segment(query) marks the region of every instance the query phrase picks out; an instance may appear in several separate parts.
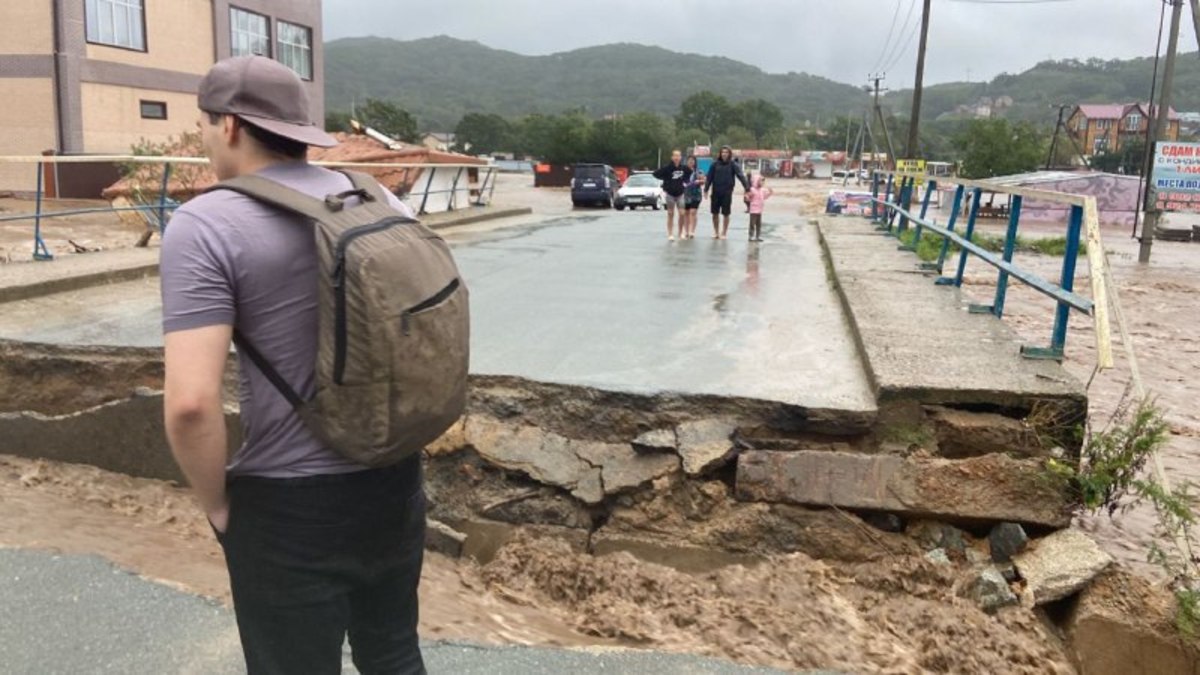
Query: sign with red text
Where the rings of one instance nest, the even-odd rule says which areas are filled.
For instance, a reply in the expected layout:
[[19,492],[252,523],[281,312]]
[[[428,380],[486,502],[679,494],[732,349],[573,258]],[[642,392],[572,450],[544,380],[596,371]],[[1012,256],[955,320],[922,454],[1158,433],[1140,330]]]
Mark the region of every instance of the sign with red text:
[[1200,143],[1161,142],[1156,144],[1154,163],[1151,175],[1152,202],[1159,211],[1200,213]]

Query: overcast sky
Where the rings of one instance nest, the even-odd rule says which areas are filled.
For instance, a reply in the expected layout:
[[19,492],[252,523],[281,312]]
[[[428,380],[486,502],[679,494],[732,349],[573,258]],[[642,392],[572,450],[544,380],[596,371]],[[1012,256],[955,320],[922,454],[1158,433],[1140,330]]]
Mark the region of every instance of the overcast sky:
[[[916,55],[921,0],[323,0],[325,39],[368,35],[408,39],[445,34],[524,54],[537,55],[614,42],[638,42],[686,52],[725,56],[760,67],[769,72],[807,72],[850,83],[861,83],[872,69],[887,69],[891,88],[911,86]],[[1019,72],[1047,58],[1122,58],[1153,55],[1161,0],[933,0],[926,72],[927,82],[988,79],[1002,72]],[[1185,52],[1197,49],[1187,15],[1180,45]],[[882,48],[891,33],[889,53]]]

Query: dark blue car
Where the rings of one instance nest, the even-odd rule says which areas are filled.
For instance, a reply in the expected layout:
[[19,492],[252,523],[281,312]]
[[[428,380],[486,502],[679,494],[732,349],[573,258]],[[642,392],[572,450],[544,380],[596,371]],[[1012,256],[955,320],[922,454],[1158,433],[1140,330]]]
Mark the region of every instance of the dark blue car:
[[571,198],[574,206],[580,206],[586,204],[598,205],[608,208],[612,208],[616,202],[620,183],[616,173],[611,166],[604,164],[575,164],[571,186]]

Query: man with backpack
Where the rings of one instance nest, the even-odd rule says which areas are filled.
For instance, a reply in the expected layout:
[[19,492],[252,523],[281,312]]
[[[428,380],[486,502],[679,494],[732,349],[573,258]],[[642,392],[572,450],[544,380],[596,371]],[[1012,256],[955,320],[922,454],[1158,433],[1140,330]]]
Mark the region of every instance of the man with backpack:
[[[170,447],[224,549],[248,673],[340,673],[342,643],[348,635],[356,667],[363,673],[423,673],[417,634],[417,588],[422,568],[425,515],[420,449],[443,432],[464,409],[467,360],[467,296],[444,240],[414,221],[411,211],[367,175],[335,172],[306,163],[308,146],[332,146],[337,142],[311,122],[305,88],[292,70],[269,58],[250,56],[222,60],[201,80],[198,100],[203,147],[221,184],[188,202],[174,215],[163,241],[161,261],[165,357],[165,424]],[[237,344],[243,445],[229,457],[221,391],[230,342]]]
[[[707,181],[705,187],[706,197],[711,189],[711,209],[714,232],[714,239],[725,239],[728,232],[732,207],[732,196],[737,182],[740,182],[744,190],[749,191],[749,184],[739,163],[734,160],[731,146],[723,146],[707,172]],[[723,215],[723,228],[719,219]]]
[[667,214],[667,226],[668,240],[674,241],[676,213],[680,219],[680,239],[684,238],[683,226],[685,215],[685,191],[687,183],[691,180],[692,168],[682,163],[682,152],[677,149],[672,151],[671,162],[653,172],[653,176],[662,182]]

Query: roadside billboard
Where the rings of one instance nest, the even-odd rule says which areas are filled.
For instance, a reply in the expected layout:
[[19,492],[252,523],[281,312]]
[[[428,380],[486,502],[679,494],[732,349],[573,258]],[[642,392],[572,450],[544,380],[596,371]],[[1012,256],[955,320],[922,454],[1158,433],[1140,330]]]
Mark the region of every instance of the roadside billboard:
[[1151,194],[1154,205],[1159,211],[1200,213],[1200,143],[1160,142],[1156,144],[1154,163],[1151,176]]
[[903,177],[911,177],[915,178],[915,185],[919,186],[924,183],[924,179],[926,167],[926,162],[922,159],[898,159],[896,162],[896,173]]

